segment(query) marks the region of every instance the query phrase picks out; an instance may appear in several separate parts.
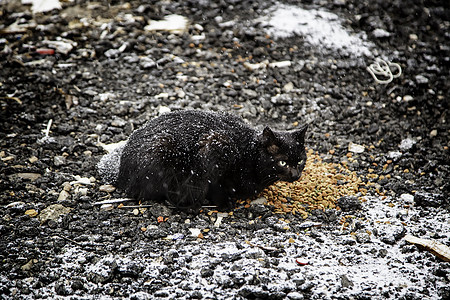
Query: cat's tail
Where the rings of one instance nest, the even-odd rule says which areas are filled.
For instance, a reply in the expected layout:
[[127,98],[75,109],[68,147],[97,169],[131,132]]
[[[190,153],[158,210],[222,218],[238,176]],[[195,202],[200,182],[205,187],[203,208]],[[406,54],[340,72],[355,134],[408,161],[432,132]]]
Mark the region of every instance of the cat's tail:
[[101,158],[97,165],[98,172],[102,179],[107,183],[112,184],[116,184],[118,177],[119,173],[120,163],[122,153],[126,143],[121,143],[115,148]]

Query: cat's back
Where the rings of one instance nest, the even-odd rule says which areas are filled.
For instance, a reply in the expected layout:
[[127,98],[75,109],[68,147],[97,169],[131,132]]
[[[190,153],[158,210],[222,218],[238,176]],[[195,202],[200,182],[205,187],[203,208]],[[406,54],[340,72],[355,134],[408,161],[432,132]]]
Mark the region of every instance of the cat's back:
[[223,132],[229,139],[240,138],[240,136],[247,136],[254,131],[243,120],[236,116],[228,113],[218,112],[210,112],[194,110],[184,110],[180,111],[176,111],[164,114],[147,122],[142,128],[135,131],[130,138],[130,140],[134,139],[153,140],[163,137],[169,137],[180,142],[185,141],[189,144],[199,139],[208,134],[215,132]]
[[230,164],[239,159],[242,153],[248,153],[247,149],[254,146],[256,131],[249,126],[240,118],[234,115],[222,112],[212,112],[193,110],[185,110],[167,113],[149,121],[141,128],[133,132],[124,149],[122,157],[121,170],[137,168],[152,162],[169,163],[188,166],[196,162],[203,157],[207,157],[209,161],[226,159]]

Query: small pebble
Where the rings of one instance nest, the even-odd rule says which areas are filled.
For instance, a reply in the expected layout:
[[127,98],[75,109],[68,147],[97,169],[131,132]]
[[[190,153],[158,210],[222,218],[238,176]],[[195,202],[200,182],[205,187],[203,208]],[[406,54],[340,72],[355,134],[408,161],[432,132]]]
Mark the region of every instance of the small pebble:
[[39,214],[38,213],[35,209],[30,209],[25,211],[25,215],[28,215],[30,217],[34,217]]
[[34,181],[42,176],[41,174],[35,173],[17,173],[15,174],[9,175],[10,178],[18,177],[27,180]]
[[74,208],[66,207],[62,206],[64,205],[58,204],[52,204],[42,210],[38,216],[39,222],[44,223],[50,220],[57,221],[61,215],[67,214]]
[[349,152],[358,153],[363,153],[365,149],[366,148],[362,145],[356,144],[352,142],[350,142],[348,146],[348,150]]
[[56,200],[61,201],[67,200],[70,196],[70,195],[67,191],[63,189],[59,194],[58,199]]
[[415,34],[410,34],[409,37],[409,39],[414,41],[418,40],[418,36]]
[[287,84],[283,86],[283,91],[287,93],[293,90],[294,88],[294,84],[291,82],[287,83]]
[[99,188],[100,191],[110,193],[114,192],[117,189],[114,186],[110,185],[101,185]]
[[55,156],[54,159],[54,165],[58,167],[59,166],[65,165],[66,163],[66,158],[63,156]]
[[100,206],[100,210],[104,211],[108,211],[113,209],[114,208],[113,204],[104,204]]
[[383,29],[378,28],[374,30],[373,29],[372,33],[376,38],[380,38],[389,37],[391,34],[387,31]]
[[38,161],[38,158],[36,156],[32,156],[29,158],[29,162],[33,164],[34,163]]
[[410,95],[406,95],[404,96],[403,97],[403,101],[408,102],[413,100],[413,97]]
[[76,193],[81,195],[82,196],[86,196],[88,193],[88,188],[84,188],[80,187],[76,190]]
[[256,98],[258,95],[256,91],[249,89],[243,89],[242,91],[244,96],[248,98]]
[[292,65],[292,62],[290,61],[278,61],[280,62],[275,62],[269,63],[269,67],[274,68],[281,68],[288,67]]
[[72,187],[69,182],[65,182],[63,185],[63,190],[67,191],[68,192],[70,191]]
[[430,137],[432,137],[432,138],[437,136],[438,132],[436,129],[433,129],[430,133]]
[[415,76],[415,79],[418,84],[422,84],[423,85],[428,84],[429,80],[428,78],[422,75],[419,75]]

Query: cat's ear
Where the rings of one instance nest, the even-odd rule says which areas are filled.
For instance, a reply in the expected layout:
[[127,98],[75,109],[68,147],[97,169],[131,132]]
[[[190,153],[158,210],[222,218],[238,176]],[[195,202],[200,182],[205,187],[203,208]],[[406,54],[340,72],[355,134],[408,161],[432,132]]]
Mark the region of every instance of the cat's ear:
[[275,135],[275,134],[269,127],[265,127],[262,134],[262,141],[265,148],[266,146],[267,151],[272,154],[276,154],[278,152],[279,148],[277,138]]
[[295,140],[299,142],[304,142],[305,137],[307,129],[308,129],[308,125],[305,125],[301,127],[301,128],[294,132]]

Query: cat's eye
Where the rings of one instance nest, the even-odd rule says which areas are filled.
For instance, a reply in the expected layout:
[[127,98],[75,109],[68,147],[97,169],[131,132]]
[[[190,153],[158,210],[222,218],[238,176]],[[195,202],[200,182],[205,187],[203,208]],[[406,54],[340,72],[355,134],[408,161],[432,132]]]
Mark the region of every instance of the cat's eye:
[[278,164],[282,167],[286,166],[286,162],[284,161],[279,161]]
[[304,161],[302,160],[298,162],[298,165],[302,165]]

